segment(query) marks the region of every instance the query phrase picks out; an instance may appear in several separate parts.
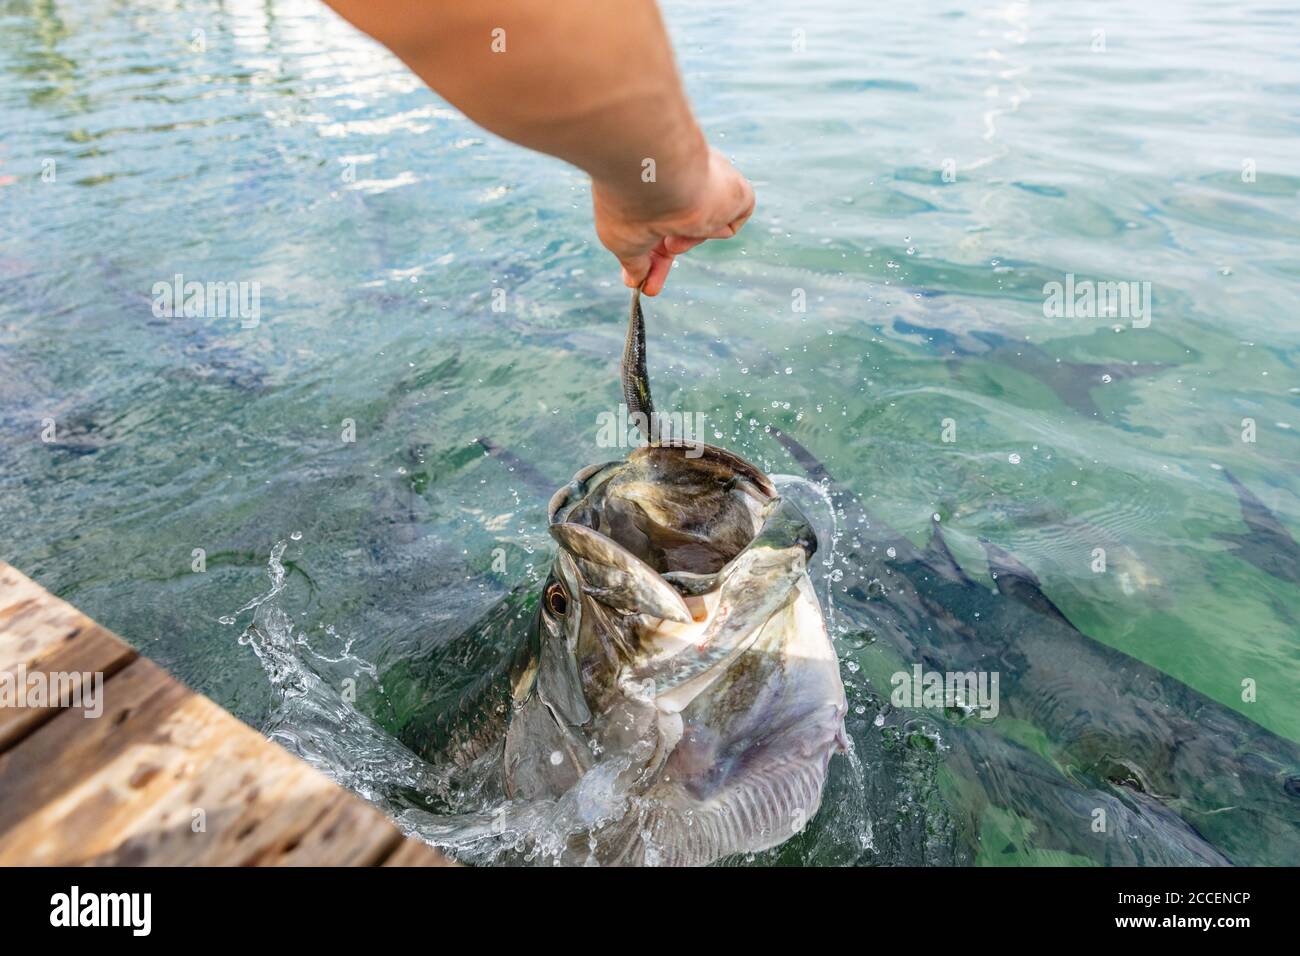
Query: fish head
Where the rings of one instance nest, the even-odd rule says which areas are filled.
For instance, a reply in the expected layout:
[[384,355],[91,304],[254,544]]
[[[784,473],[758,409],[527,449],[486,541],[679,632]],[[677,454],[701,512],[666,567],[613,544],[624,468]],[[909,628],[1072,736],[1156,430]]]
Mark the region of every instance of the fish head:
[[[780,843],[816,811],[830,755],[845,745],[843,722],[846,705],[837,662],[806,568],[818,542],[809,523],[758,468],[730,452],[706,445],[654,443],[636,449],[626,460],[584,468],[550,500],[548,527],[559,548],[538,609],[540,645],[535,675],[528,689],[542,703],[507,743],[507,766],[518,792],[552,796],[576,784],[598,754],[627,756],[621,787],[649,798],[635,834],[619,844],[623,854],[646,853],[645,833],[655,832],[660,858],[693,863]],[[688,839],[685,828],[699,823],[711,836],[704,841]]]

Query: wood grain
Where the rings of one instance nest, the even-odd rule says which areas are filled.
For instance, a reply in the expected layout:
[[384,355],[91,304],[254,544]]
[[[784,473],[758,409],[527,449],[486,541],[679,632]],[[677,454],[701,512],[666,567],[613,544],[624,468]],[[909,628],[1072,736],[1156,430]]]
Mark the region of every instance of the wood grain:
[[[134,650],[72,606],[58,599],[6,564],[0,561],[0,672],[8,672],[16,682],[27,675],[69,674],[79,684],[81,674],[99,674],[106,679],[137,656]],[[60,708],[56,703],[42,706],[0,706],[0,751],[56,715]]]
[[0,708],[0,865],[447,865],[447,859],[418,841],[406,840],[384,815],[184,685],[76,610],[0,561],[0,670],[13,672],[98,671],[104,673],[101,716],[87,717],[85,708]]

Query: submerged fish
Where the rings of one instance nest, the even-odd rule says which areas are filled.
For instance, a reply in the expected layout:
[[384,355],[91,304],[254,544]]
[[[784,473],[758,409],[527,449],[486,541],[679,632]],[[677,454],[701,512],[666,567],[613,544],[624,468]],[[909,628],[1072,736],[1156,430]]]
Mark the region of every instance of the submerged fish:
[[1077,362],[1055,357],[1038,345],[991,331],[974,331],[958,335],[945,329],[919,325],[900,318],[893,323],[894,330],[904,335],[921,335],[929,342],[935,351],[945,355],[949,372],[956,378],[972,360],[982,359],[1004,365],[1037,379],[1054,392],[1063,403],[1080,414],[1096,418],[1105,417],[1091,394],[1108,382],[1118,382],[1155,374],[1167,367],[1162,363],[1113,361],[1107,362]]
[[[1043,590],[1033,571],[1004,549],[983,541],[994,591],[970,576],[954,557],[935,521],[928,546],[922,550],[869,512],[863,503],[794,437],[777,431],[774,435],[812,480],[823,484],[853,535],[846,545],[841,611],[879,636],[905,660],[939,672],[1000,672],[1002,717],[1039,729],[1047,758],[998,741],[978,729],[950,728],[946,736],[963,784],[982,791],[977,802],[1009,809],[1037,824],[1039,844],[1082,855],[1088,849],[1106,863],[1287,865],[1300,857],[1300,746],[1159,670],[1081,632]],[[1255,535],[1249,544],[1264,554],[1282,554],[1280,522],[1255,499],[1243,496],[1243,510]],[[1092,814],[1107,803],[1076,799],[1083,792],[1121,800],[1136,817],[1097,833]],[[1285,573],[1287,562],[1274,558],[1269,564]],[[996,777],[991,767],[1015,768]]]
[[1220,534],[1215,537],[1231,544],[1240,557],[1269,574],[1282,580],[1300,583],[1300,547],[1274,513],[1230,471],[1225,469],[1223,473],[1238,495],[1243,520],[1249,530],[1249,534]]
[[847,705],[839,668],[806,567],[818,543],[807,520],[754,465],[723,449],[659,438],[646,374],[644,325],[638,292],[634,292],[621,377],[628,406],[650,441],[625,459],[584,468],[550,500],[549,529],[559,548],[538,605],[521,640],[441,712],[434,731],[414,743],[428,756],[448,757],[463,765],[500,761],[500,786],[514,806],[567,801],[574,827],[551,852],[566,862],[704,864],[732,854],[771,848],[799,832],[819,807],[831,755],[848,746],[843,726]]

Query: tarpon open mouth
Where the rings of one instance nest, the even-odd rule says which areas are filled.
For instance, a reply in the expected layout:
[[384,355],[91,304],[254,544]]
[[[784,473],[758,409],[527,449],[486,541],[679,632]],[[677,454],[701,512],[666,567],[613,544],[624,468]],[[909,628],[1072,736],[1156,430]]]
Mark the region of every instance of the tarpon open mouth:
[[[777,845],[801,829],[818,809],[831,755],[847,746],[843,725],[847,704],[837,662],[806,568],[817,539],[806,519],[755,466],[728,451],[706,445],[661,441],[636,449],[626,460],[583,468],[549,503],[550,532],[560,548],[538,608],[533,650],[511,673],[513,707],[504,750],[507,795],[523,800],[558,799],[577,791],[597,765],[623,800],[621,814],[604,816],[572,844],[575,857],[606,863],[655,862],[696,864]],[[653,414],[644,367],[644,331],[635,293],[623,377],[631,411]]]

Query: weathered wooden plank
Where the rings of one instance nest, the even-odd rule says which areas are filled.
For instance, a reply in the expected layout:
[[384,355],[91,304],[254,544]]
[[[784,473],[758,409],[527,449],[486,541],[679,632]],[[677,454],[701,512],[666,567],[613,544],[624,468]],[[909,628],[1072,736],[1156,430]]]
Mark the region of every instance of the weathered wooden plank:
[[102,689],[102,715],[88,719],[79,707],[58,711],[37,729],[26,728],[0,755],[0,865],[90,864],[95,865],[438,865],[446,862],[437,852],[415,841],[407,842],[384,815],[174,679],[148,660],[109,654],[119,639],[0,562],[0,666],[58,667],[86,670],[111,657],[120,669],[107,678]]
[[[20,666],[30,666],[67,644],[76,645],[84,633],[91,630],[106,632],[74,607],[48,593],[37,584],[8,565],[0,561],[0,670],[11,671]],[[111,637],[121,653],[133,653],[125,643]]]
[[455,863],[434,849],[414,838],[408,838],[381,864],[386,867],[430,867],[455,866]]
[[173,679],[147,660],[137,660],[105,685],[103,716],[89,721],[78,710],[67,710],[0,757],[0,864],[246,864],[303,863],[367,864],[380,861],[401,838],[389,820]]
[[[28,678],[47,679],[49,675],[63,675],[80,690],[83,675],[93,691],[97,673],[103,680],[137,657],[134,650],[72,606],[51,595],[34,582],[11,567],[0,561],[0,675],[7,673],[12,683],[26,682]],[[47,700],[36,706],[27,706],[26,702],[0,707],[0,752],[53,716],[61,709],[59,700]]]

